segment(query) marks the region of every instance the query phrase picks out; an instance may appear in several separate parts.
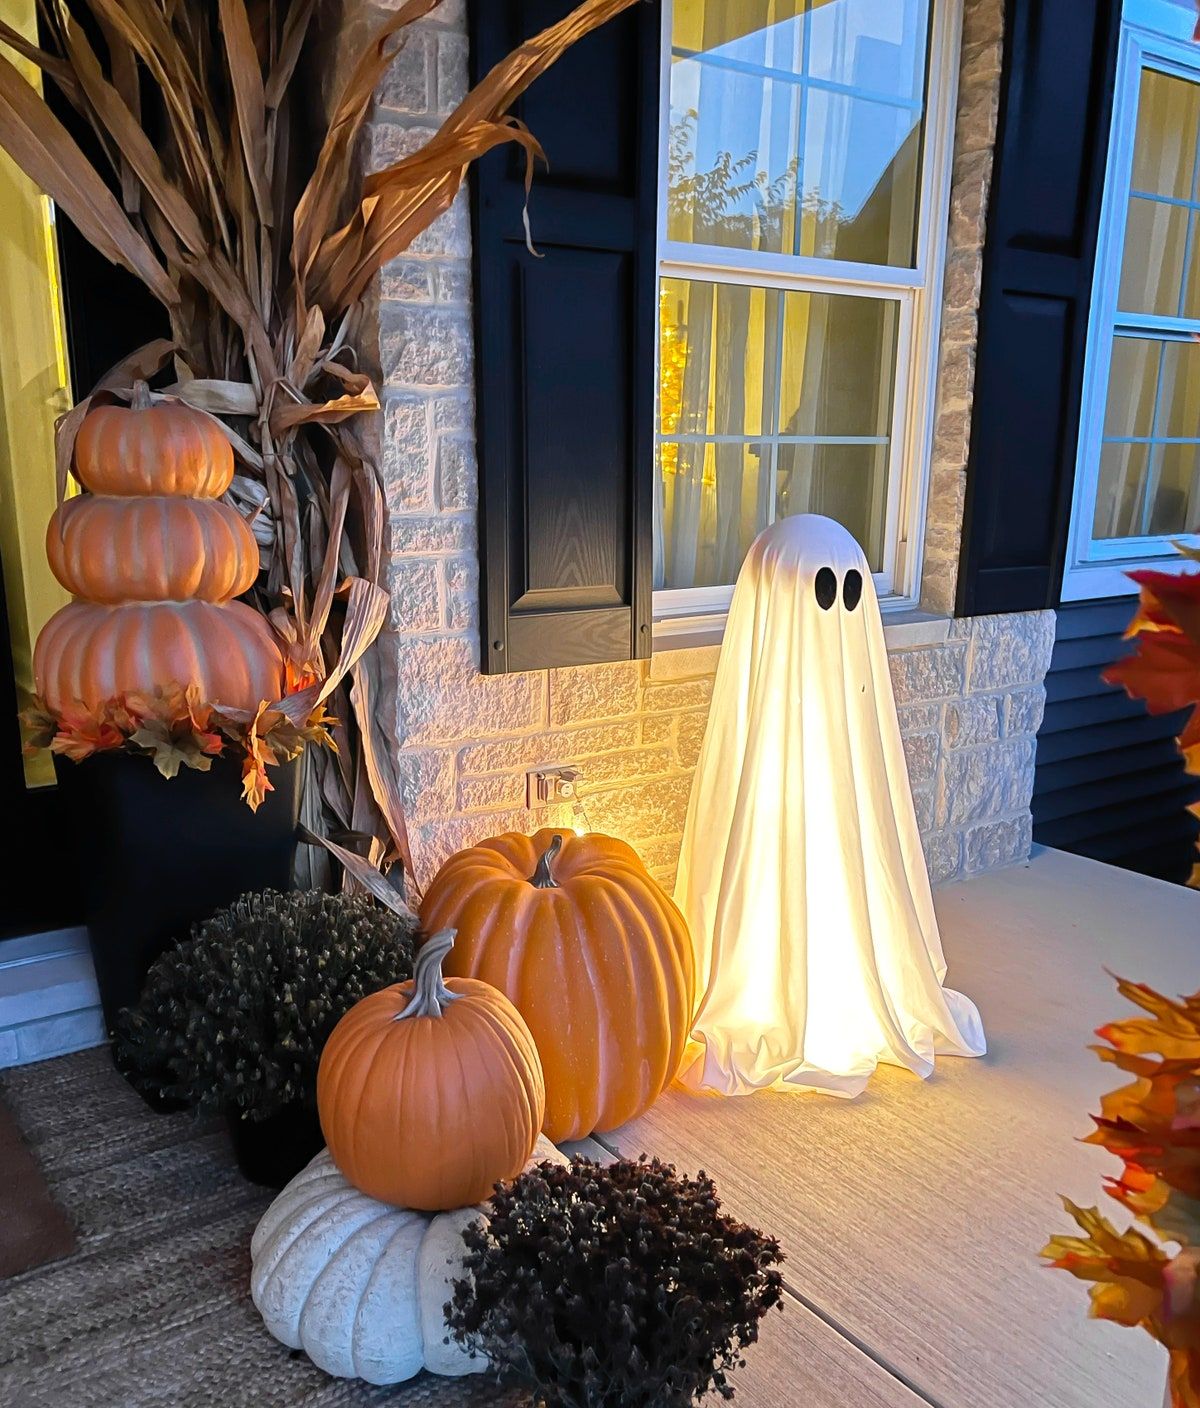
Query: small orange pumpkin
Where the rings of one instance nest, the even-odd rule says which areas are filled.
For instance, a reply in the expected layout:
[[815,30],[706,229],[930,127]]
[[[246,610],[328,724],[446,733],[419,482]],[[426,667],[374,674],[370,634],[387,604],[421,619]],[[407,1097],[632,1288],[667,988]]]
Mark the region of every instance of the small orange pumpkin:
[[173,496],[122,497],[86,495],[66,500],[51,517],[46,540],[47,555],[54,575],[72,594],[100,604],[196,599],[225,603],[254,585],[261,561],[252,529],[239,512],[228,503]]
[[41,629],[34,652],[34,672],[39,694],[53,712],[77,701],[94,710],[107,700],[127,692],[152,693],[156,687],[173,683],[196,684],[204,701],[247,710],[279,698],[284,684],[280,652],[265,617],[237,600],[222,605],[201,601],[106,605],[80,601],[61,608]]
[[197,498],[218,498],[229,488],[235,470],[231,445],[217,423],[209,416],[178,401],[151,403],[139,384],[132,406],[104,405],[88,411],[75,441],[73,470],[77,479],[93,493],[104,495],[179,495]]
[[456,937],[448,929],[429,938],[418,953],[413,979],[367,996],[342,1017],[327,1041],[318,1067],[317,1098],[321,1127],[334,1163],[352,1184],[378,1200],[422,1211],[441,1211],[483,1202],[497,1181],[517,1176],[529,1159],[542,1124],[546,1094],[537,1050],[528,1028],[508,999],[493,987],[472,979],[442,979],[442,964]]
[[541,1056],[546,1085],[545,1135],[555,1143],[618,1127],[647,1109],[676,1074],[684,1051],[694,1007],[694,960],[687,927],[681,914],[626,843],[601,835],[542,830],[532,837],[509,833],[451,856],[428,887],[420,912],[426,930],[453,926],[459,934],[446,971],[491,983],[507,994],[529,1025]]

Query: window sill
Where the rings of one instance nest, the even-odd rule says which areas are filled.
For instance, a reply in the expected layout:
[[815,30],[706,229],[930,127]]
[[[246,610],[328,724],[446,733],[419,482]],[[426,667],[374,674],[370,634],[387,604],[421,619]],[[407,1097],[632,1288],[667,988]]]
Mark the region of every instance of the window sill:
[[[714,669],[727,617],[723,613],[715,615],[667,618],[654,621],[651,678],[681,677],[681,669],[690,674],[707,673]],[[922,648],[940,645],[948,639],[952,618],[909,607],[890,610],[883,607],[884,640],[889,651]],[[662,656],[671,656],[670,662],[656,670],[655,661]],[[688,652],[688,659],[676,658],[684,652]]]

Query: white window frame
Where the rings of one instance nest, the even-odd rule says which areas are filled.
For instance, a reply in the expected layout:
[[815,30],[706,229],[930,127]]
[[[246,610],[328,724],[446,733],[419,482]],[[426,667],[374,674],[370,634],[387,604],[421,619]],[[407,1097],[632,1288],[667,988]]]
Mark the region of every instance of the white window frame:
[[[873,576],[883,612],[911,611],[919,601],[931,451],[961,43],[962,0],[931,0],[926,111],[915,266],[902,268],[700,245],[668,239],[665,188],[658,207],[658,275],[780,289],[893,299],[898,305],[896,372],[888,470],[882,570]],[[653,600],[655,642],[723,627],[734,588],[730,585],[656,590]],[[665,173],[669,138],[673,0],[663,0],[660,99],[660,171]]]
[[[1167,571],[1181,570],[1187,563],[1176,551],[1176,542],[1200,547],[1200,534],[1176,534],[1093,541],[1092,537],[1114,336],[1122,329],[1185,338],[1200,331],[1200,320],[1118,312],[1117,303],[1121,276],[1127,206],[1131,186],[1141,73],[1146,66],[1200,84],[1200,47],[1139,26],[1136,17],[1164,17],[1177,11],[1176,7],[1126,0],[1118,58],[1109,149],[1106,167],[1086,349],[1079,441],[1061,595],[1063,602],[1134,595],[1139,587],[1127,575],[1130,570],[1148,566]],[[1195,23],[1195,11],[1191,11],[1187,23]]]

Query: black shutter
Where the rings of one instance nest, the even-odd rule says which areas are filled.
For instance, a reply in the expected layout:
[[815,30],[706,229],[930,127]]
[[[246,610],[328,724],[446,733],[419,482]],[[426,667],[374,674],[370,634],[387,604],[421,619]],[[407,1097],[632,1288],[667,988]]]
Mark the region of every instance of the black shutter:
[[987,226],[959,598],[960,613],[977,614],[1042,608],[1057,603],[1077,449],[1085,341],[1107,151],[1121,0],[1007,0],[1006,38],[999,127]]
[[[660,8],[642,2],[581,41],[531,87],[516,111],[545,147],[550,169],[537,172],[528,210],[537,258],[526,247],[522,221],[524,158],[515,146],[492,153],[475,166],[472,192],[480,508],[482,669],[488,673],[628,659],[650,654],[658,105]],[[569,12],[571,0],[473,0],[469,8],[473,80],[525,39]]]

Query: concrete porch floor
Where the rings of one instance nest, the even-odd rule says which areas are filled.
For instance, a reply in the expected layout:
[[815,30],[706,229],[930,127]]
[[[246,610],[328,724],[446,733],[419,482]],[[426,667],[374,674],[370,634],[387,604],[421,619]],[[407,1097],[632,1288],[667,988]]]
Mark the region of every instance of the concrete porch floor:
[[[1174,993],[1200,989],[1200,895],[1049,850],[1026,865],[942,889],[936,897],[953,985],[976,999],[987,1027],[991,1051],[981,1061],[944,1060],[928,1083],[885,1068],[857,1101],[772,1093],[725,1101],[671,1090],[644,1118],[602,1140],[610,1151],[653,1154],[714,1174],[730,1211],[779,1235],[787,1254],[785,1314],[772,1314],[738,1381],[738,1404],[757,1408],[1160,1408],[1166,1356],[1144,1335],[1086,1320],[1086,1288],[1036,1259],[1049,1233],[1069,1229],[1057,1195],[1102,1204],[1101,1178],[1116,1162],[1077,1141],[1114,1073],[1086,1050],[1093,1028],[1126,1012],[1104,967]],[[239,1179],[221,1127],[150,1114],[96,1051],[2,1073],[0,1083],[80,1233],[80,1250],[66,1261],[0,1284],[0,1403],[20,1408],[54,1408],[67,1400],[107,1408],[143,1403],[252,1405],[256,1408],[377,1402],[515,1405],[522,1400],[478,1381],[418,1379],[387,1394],[328,1378],[269,1339],[247,1298],[249,1235],[270,1196]]]
[[779,1235],[786,1252],[787,1313],[772,1316],[740,1379],[739,1402],[776,1408],[1160,1408],[1166,1355],[1144,1334],[1088,1320],[1086,1286],[1041,1265],[1036,1254],[1051,1232],[1072,1230],[1058,1196],[1121,1210],[1102,1194],[1102,1176],[1119,1166],[1104,1151],[1078,1143],[1102,1092],[1122,1081],[1086,1049],[1097,1025],[1131,1013],[1104,968],[1174,994],[1200,989],[1200,894],[1055,851],[1037,849],[1029,864],[948,886],[935,894],[952,986],[975,998],[984,1018],[990,1053],[980,1060],[943,1060],[928,1082],[882,1067],[863,1096],[851,1103],[818,1096],[763,1093],[740,1099],[703,1098],[672,1089],[647,1115],[602,1141],[620,1154],[651,1153],[713,1174],[730,1211]]

